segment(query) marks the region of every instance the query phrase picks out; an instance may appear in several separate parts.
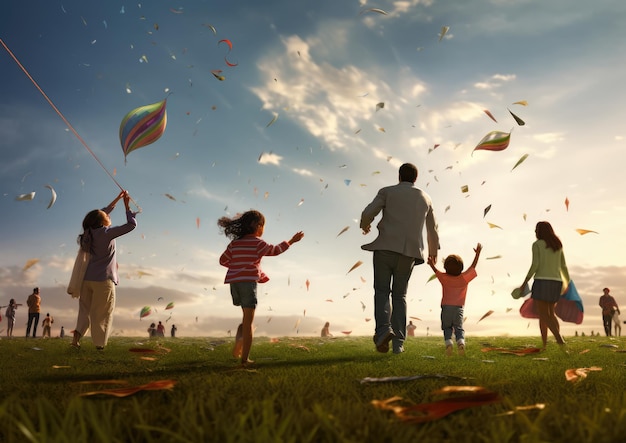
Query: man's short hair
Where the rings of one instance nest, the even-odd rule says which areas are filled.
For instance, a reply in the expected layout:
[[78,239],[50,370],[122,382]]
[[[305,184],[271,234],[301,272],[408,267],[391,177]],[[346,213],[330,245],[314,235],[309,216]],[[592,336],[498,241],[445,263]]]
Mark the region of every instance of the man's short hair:
[[400,181],[404,181],[414,183],[416,180],[418,175],[418,171],[416,166],[410,163],[406,163],[401,165],[399,169],[399,175]]

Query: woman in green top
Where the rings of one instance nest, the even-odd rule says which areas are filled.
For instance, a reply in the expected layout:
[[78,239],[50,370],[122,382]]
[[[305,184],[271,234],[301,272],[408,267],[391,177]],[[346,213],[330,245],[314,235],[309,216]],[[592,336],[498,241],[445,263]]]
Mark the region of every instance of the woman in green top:
[[547,329],[551,331],[559,345],[565,344],[560,332],[559,322],[555,314],[555,307],[557,302],[569,283],[570,279],[563,251],[562,243],[555,233],[549,222],[542,221],[537,223],[535,231],[537,240],[532,244],[532,263],[520,290],[524,288],[530,279],[534,277],[531,296],[539,316],[540,329],[544,351],[547,344]]

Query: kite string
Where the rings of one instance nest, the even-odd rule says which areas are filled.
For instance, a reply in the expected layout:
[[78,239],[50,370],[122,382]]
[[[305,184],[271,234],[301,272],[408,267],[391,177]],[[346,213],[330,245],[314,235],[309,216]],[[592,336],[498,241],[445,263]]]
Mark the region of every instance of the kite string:
[[[106,173],[118,187],[121,191],[125,191],[114,177],[108,170],[91,149],[83,138],[79,134],[51,100],[13,53],[0,37],[0,43],[33,84],[71,131],[87,150],[98,163]],[[141,209],[132,198],[131,199],[141,213]]]

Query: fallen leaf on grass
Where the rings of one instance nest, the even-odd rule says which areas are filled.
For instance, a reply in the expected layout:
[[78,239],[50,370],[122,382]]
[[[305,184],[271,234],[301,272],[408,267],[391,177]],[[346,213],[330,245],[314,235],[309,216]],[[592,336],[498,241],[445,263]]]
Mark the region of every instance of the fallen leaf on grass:
[[128,382],[124,380],[119,380],[112,379],[108,380],[88,380],[76,382],[79,384],[127,384]]
[[538,404],[522,406],[517,406],[513,409],[503,413],[495,415],[498,416],[506,416],[515,414],[516,412],[525,411],[538,410],[542,410],[547,406],[543,403],[536,403]]
[[69,368],[72,366],[60,365],[53,365],[52,368],[55,369],[64,369]]
[[161,380],[134,387],[109,389],[87,392],[79,395],[83,397],[97,395],[109,395],[121,398],[129,396],[141,391],[156,390],[171,390],[177,382],[173,380]]
[[570,382],[578,382],[587,377],[588,372],[595,371],[601,371],[603,368],[593,366],[595,367],[584,368],[566,369],[565,374],[566,380]]
[[492,347],[481,348],[481,352],[499,351],[498,352],[506,354],[512,354],[520,356],[542,352],[540,348],[533,347],[523,348],[514,348]]
[[130,348],[129,351],[135,353],[156,353],[156,350],[148,348]]
[[375,377],[366,377],[360,380],[360,384],[373,383],[402,382],[407,381],[411,381],[421,379],[444,379],[448,378],[462,380],[468,379],[465,377],[453,376],[441,374],[417,374],[419,375],[403,376]]
[[[429,403],[425,403],[409,406],[402,406],[395,403],[403,399],[397,396],[384,400],[373,400],[372,403],[375,407],[385,410],[391,410],[400,420],[411,423],[422,423],[437,420],[457,411],[473,407],[495,403],[501,401],[498,394],[481,387],[471,387],[473,391],[471,394],[447,398]],[[443,391],[450,392],[455,392],[451,387],[447,387],[435,392],[435,394]]]

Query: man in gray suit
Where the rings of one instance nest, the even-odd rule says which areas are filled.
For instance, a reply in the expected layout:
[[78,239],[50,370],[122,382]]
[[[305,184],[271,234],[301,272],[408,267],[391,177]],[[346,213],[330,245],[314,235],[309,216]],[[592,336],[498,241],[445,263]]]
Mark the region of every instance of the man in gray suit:
[[403,344],[406,336],[406,295],[408,284],[414,265],[425,263],[424,252],[423,230],[425,225],[427,234],[428,254],[436,260],[439,247],[437,227],[430,196],[414,186],[418,173],[416,166],[407,162],[399,168],[399,183],[379,190],[375,198],[361,213],[360,227],[365,235],[371,231],[371,223],[382,210],[382,217],[377,226],[379,233],[377,239],[361,248],[373,252],[375,317],[376,322],[374,340],[377,350],[384,353],[389,352],[389,344],[391,340],[394,354],[404,352]]

